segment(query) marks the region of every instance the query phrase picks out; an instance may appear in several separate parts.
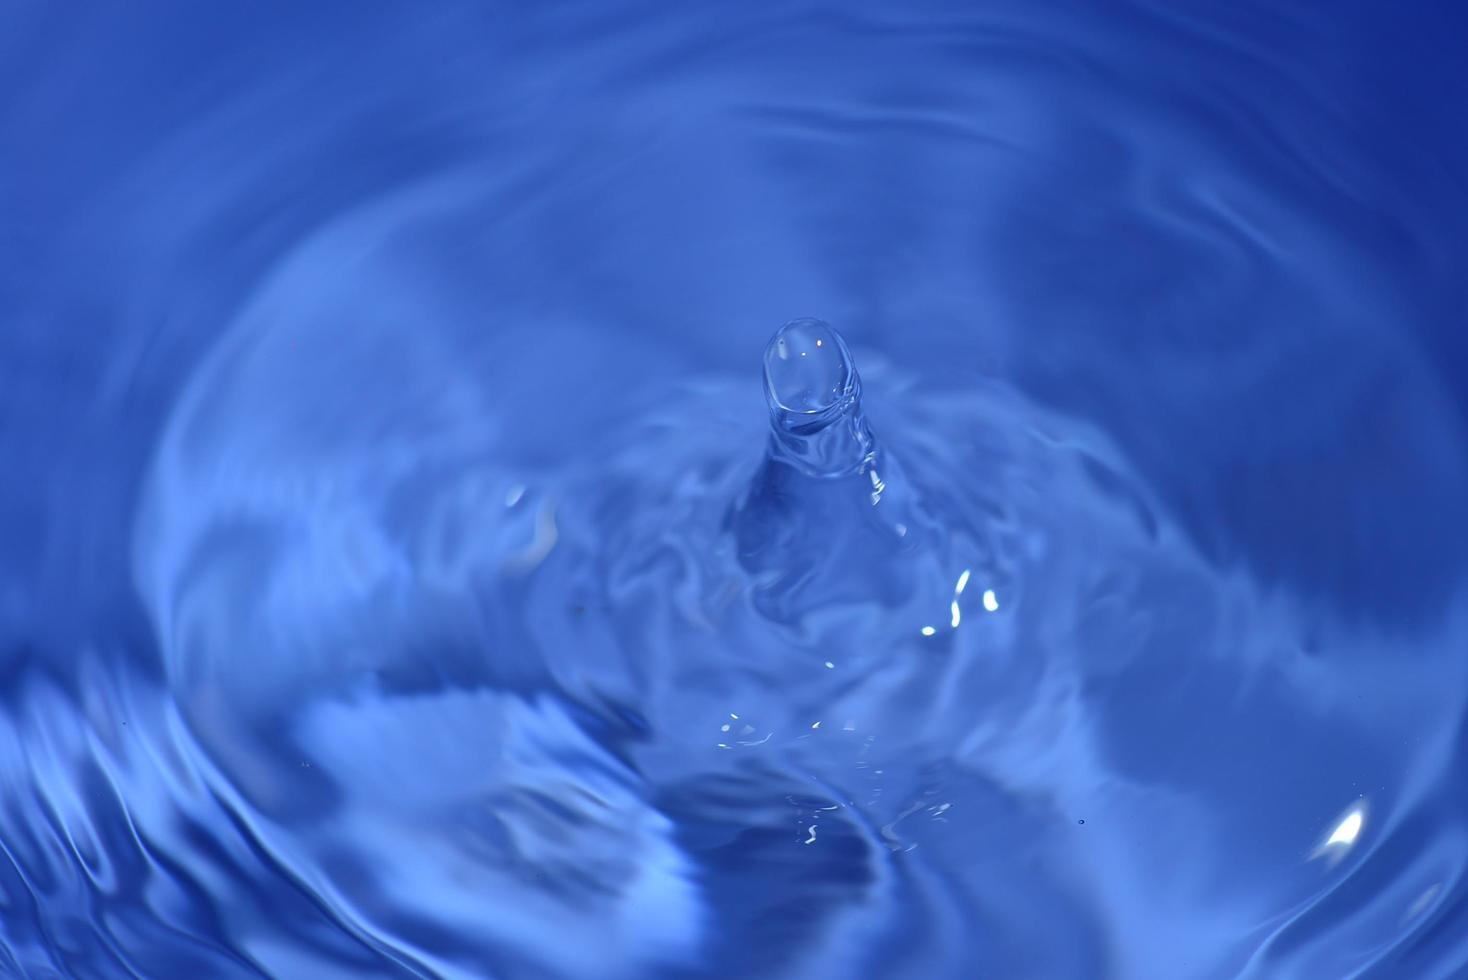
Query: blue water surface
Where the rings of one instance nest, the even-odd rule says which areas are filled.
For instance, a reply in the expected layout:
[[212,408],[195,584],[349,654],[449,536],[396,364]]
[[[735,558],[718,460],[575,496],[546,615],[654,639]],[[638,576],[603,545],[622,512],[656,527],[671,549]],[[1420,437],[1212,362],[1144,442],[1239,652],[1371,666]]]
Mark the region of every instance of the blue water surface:
[[489,4],[183,3],[68,5],[20,0],[0,12],[0,974],[19,977],[972,978],[1468,978],[1468,67],[1468,17],[1450,3]]

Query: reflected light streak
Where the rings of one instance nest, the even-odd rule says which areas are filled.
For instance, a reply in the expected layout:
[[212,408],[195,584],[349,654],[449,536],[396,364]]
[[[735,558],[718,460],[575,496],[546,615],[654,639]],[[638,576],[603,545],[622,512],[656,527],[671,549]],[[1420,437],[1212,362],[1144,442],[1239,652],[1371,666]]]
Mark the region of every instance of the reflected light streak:
[[1363,822],[1363,814],[1359,811],[1354,811],[1344,818],[1326,842],[1326,846],[1339,845],[1349,845],[1355,842],[1360,832]]
[[1312,860],[1316,858],[1324,857],[1332,864],[1336,863],[1348,853],[1360,838],[1363,831],[1368,811],[1366,799],[1361,799],[1350,807],[1340,818],[1324,841],[1317,846],[1310,856]]

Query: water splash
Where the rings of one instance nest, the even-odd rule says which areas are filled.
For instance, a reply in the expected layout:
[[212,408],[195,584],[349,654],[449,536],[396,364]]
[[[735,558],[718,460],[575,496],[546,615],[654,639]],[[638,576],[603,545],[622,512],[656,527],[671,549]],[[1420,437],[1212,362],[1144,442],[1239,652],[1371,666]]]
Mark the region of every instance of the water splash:
[[[771,12],[740,4],[650,18],[607,9],[594,26],[542,12],[487,21],[476,5],[447,3],[431,18],[294,13],[232,22],[181,7],[164,35],[104,13],[33,19],[40,31],[6,30],[5,131],[31,155],[5,174],[3,382],[8,483],[0,491],[0,971],[19,975],[589,977],[1251,976],[1458,975],[1465,960],[1463,507],[1468,491],[1454,259],[1465,250],[1455,152],[1431,121],[1461,133],[1443,74],[1393,78],[1391,52],[1424,50],[1407,17],[1208,14],[1136,3],[1095,15],[1082,5]],[[761,407],[758,355],[773,319],[790,309],[830,310],[852,344],[810,320],[782,329]]]
[[[1095,950],[1049,943],[1050,936],[1147,936],[1117,951],[1119,973],[1156,976],[1188,949],[1240,963],[1259,917],[1316,896],[1310,857],[1322,812],[1336,815],[1353,782],[1411,769],[1339,714],[1361,684],[1416,708],[1385,713],[1406,737],[1418,720],[1452,716],[1460,696],[1441,686],[1435,703],[1404,674],[1395,693],[1373,679],[1364,651],[1398,642],[1328,623],[1311,627],[1336,653],[1330,681],[1273,652],[1302,630],[1302,610],[1212,566],[1186,541],[1106,436],[996,384],[947,391],[886,372],[858,381],[854,354],[830,327],[799,320],[766,348],[766,412],[737,409],[760,384],[750,371],[663,394],[655,410],[604,431],[599,451],[549,466],[474,425],[453,432],[418,394],[482,372],[430,356],[386,362],[350,353],[389,344],[385,328],[294,322],[267,299],[202,372],[163,440],[138,538],[138,571],[181,715],[219,794],[341,920],[439,972],[454,972],[440,945],[403,922],[451,925],[464,963],[526,962],[524,974],[588,975],[564,936],[596,938],[632,976],[716,961],[767,974],[819,959],[817,974],[840,975],[837,936],[853,958],[883,947],[893,972],[945,969],[974,948],[953,910],[988,908],[985,962],[1016,969],[1053,945],[1047,973],[1084,976]],[[1269,817],[1297,831],[1266,833],[1228,742],[1200,742],[1182,761],[1172,749],[1172,706],[1187,704],[1189,730],[1238,731],[1241,702],[1255,721],[1311,718],[1291,748],[1249,754],[1248,779],[1282,801]],[[302,371],[302,347],[341,350],[315,383],[282,393],[274,379]],[[775,937],[759,925],[790,901],[812,908],[806,928]],[[1140,839],[1188,856],[1186,876],[1133,853]],[[328,455],[312,442],[324,424],[336,441],[372,446],[372,455]],[[536,911],[491,922],[463,912],[484,900]],[[378,416],[352,412],[358,390],[381,390]],[[530,563],[519,559],[545,539],[541,515],[553,512],[557,535]],[[285,298],[316,279],[309,263],[282,281]],[[1338,883],[1368,856],[1358,845],[1330,872]],[[888,394],[876,428],[866,422],[865,395]],[[920,948],[885,945],[920,928]],[[1255,835],[1244,876],[1238,836]],[[792,868],[776,889],[762,867]],[[1188,914],[1208,894],[1209,917]],[[1316,775],[1299,798],[1302,766]]]

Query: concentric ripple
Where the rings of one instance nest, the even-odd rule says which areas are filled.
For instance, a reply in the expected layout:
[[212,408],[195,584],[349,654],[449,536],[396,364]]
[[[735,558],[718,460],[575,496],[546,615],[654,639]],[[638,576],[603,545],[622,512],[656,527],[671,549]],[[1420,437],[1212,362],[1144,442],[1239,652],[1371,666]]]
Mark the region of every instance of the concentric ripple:
[[0,39],[0,132],[25,154],[0,154],[0,437],[8,472],[0,502],[0,972],[22,976],[759,978],[1456,976],[1468,967],[1464,832],[1468,621],[1468,448],[1459,269],[1468,234],[1455,28],[1420,14],[1147,4],[671,9],[644,4],[499,13],[449,2],[428,13],[293,7],[242,20],[180,3],[159,32],[130,14],[12,11]]

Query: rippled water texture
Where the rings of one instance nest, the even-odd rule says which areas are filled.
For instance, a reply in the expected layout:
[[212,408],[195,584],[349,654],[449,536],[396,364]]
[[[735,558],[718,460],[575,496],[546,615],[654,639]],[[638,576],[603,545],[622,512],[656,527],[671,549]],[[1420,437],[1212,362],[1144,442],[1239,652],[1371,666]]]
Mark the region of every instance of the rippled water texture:
[[21,0],[0,15],[0,975],[33,977],[966,978],[1446,978],[1468,976],[1468,437],[1468,130],[1458,15],[1348,4],[564,5],[169,4],[78,9]]

